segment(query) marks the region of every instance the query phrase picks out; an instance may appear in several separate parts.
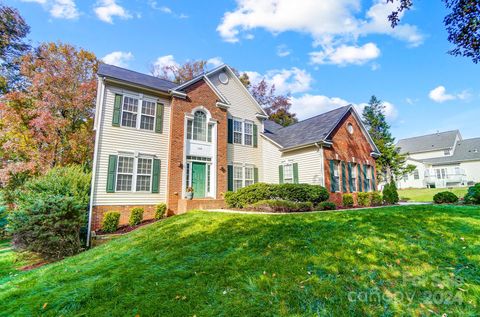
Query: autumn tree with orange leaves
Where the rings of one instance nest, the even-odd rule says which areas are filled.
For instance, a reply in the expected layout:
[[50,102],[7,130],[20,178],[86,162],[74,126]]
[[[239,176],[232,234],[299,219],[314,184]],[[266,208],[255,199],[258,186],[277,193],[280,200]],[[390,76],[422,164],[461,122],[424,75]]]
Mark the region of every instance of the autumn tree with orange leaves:
[[44,43],[22,58],[20,72],[27,84],[24,90],[10,92],[0,98],[0,152],[1,160],[0,178],[4,184],[12,177],[22,174],[33,175],[44,172],[55,166],[63,166],[71,164],[81,164],[90,167],[93,154],[94,142],[93,122],[96,93],[96,73],[98,62],[94,54],[67,44],[59,43]]

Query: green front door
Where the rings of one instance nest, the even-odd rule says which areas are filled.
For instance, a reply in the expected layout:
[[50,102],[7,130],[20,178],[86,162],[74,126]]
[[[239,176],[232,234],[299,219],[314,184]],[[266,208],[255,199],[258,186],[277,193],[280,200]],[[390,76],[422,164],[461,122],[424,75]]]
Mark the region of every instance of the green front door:
[[206,180],[206,163],[192,162],[192,185],[194,192],[194,198],[204,198],[206,193],[205,194]]

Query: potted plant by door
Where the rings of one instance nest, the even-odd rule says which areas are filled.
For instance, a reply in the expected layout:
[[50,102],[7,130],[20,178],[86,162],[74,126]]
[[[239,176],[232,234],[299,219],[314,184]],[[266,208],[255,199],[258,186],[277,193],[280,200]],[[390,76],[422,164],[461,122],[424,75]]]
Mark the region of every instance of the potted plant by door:
[[194,191],[192,187],[187,187],[186,192],[186,197],[188,200],[192,200],[194,195]]

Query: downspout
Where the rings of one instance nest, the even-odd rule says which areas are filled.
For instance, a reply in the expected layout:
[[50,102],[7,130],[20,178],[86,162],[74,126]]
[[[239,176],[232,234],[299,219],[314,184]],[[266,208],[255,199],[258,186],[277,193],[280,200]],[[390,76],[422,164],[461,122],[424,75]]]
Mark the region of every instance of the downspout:
[[95,137],[94,154],[92,166],[91,189],[90,195],[89,212],[88,220],[87,237],[86,246],[89,247],[90,243],[91,230],[93,209],[93,200],[95,188],[96,172],[98,157],[97,152],[98,154],[99,141],[102,124],[102,118],[104,98],[105,86],[104,81],[105,77],[99,78],[99,83],[101,83],[99,92],[97,95],[97,103],[96,107],[99,107],[98,112],[98,117],[96,121],[96,126],[94,126],[95,133]]
[[323,145],[316,142],[315,145],[320,153],[321,161],[321,165],[320,163],[321,168],[322,182],[321,186],[325,186],[325,171],[324,166],[325,162],[324,160]]

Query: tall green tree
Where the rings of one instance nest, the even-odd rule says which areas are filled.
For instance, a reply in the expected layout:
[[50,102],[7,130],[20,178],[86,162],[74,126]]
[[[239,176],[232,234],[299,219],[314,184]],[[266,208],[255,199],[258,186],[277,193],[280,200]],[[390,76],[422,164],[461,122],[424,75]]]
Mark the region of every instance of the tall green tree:
[[0,94],[3,94],[15,88],[19,88],[22,82],[22,78],[19,71],[20,67],[20,58],[29,51],[30,47],[25,41],[25,38],[30,31],[29,27],[23,18],[16,9],[0,4]]
[[381,155],[376,161],[377,175],[378,181],[384,181],[389,182],[393,179],[396,179],[403,174],[412,172],[415,167],[406,164],[406,155],[400,154],[398,150],[395,146],[395,140],[390,131],[390,126],[387,121],[385,115],[385,107],[382,101],[375,96],[372,96],[368,104],[364,109],[362,114],[364,123],[368,129],[368,131],[377,147],[381,153]]

